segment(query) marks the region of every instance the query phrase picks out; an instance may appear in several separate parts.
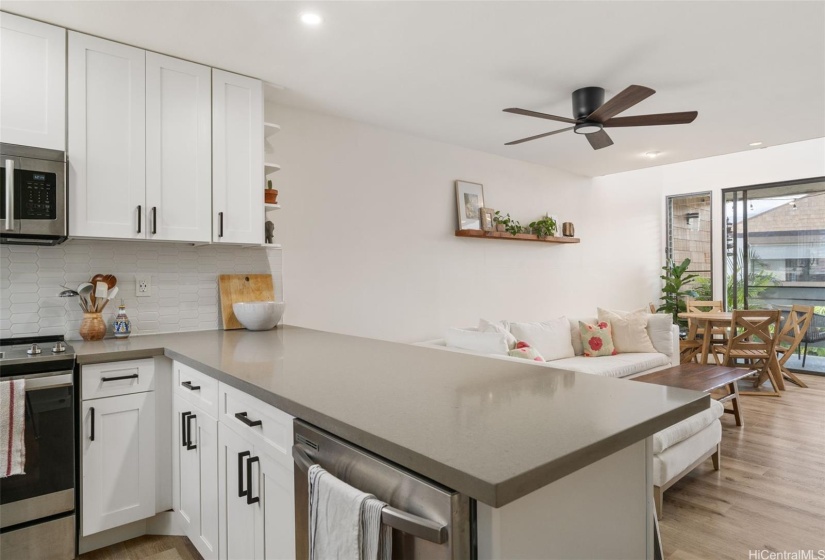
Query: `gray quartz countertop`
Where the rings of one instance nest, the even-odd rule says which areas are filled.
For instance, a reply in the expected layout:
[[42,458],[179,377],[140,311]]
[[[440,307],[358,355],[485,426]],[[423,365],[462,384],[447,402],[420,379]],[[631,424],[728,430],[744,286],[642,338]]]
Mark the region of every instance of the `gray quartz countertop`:
[[572,372],[434,349],[288,326],[269,331],[213,331],[137,336],[125,340],[73,341],[80,365],[164,355],[186,364],[250,394],[294,416],[493,507],[502,506],[708,407],[709,396],[692,391]]

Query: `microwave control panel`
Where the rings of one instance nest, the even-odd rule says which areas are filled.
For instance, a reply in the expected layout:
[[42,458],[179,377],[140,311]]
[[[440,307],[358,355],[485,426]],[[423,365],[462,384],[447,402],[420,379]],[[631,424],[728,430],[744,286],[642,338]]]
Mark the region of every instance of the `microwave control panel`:
[[55,173],[49,173],[20,170],[15,182],[19,181],[20,188],[19,193],[19,203],[20,219],[37,220],[53,220],[57,218],[56,197],[56,177]]

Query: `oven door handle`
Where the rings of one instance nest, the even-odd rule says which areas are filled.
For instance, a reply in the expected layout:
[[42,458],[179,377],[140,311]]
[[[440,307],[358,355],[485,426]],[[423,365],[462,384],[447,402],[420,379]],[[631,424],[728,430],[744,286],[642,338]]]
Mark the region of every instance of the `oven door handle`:
[[6,159],[5,164],[6,174],[5,178],[6,202],[5,228],[8,231],[14,231],[14,172],[15,162],[11,159]]
[[29,391],[56,388],[65,387],[69,387],[73,385],[73,376],[70,372],[65,374],[36,378],[30,378],[26,379],[25,391]]

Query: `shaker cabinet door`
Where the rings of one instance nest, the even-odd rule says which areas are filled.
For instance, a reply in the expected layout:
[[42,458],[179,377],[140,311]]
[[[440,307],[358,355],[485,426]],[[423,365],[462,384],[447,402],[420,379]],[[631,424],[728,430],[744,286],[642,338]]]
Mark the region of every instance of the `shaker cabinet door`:
[[81,534],[85,536],[155,515],[155,396],[153,391],[119,396],[83,401],[81,421],[82,445],[82,527]]
[[134,239],[146,239],[147,225],[145,194],[145,50],[69,31],[68,68],[68,88],[69,232],[70,236]]
[[147,51],[146,56],[146,182],[147,239],[209,243],[211,236],[211,69],[205,66]]
[[0,83],[2,87],[0,98],[0,142],[6,143],[65,151],[66,115],[65,111],[66,95],[66,33],[65,29],[0,11]]
[[264,148],[263,125],[263,104],[262,81],[218,70],[212,70],[213,97],[213,128],[212,133],[213,151],[213,218],[212,241],[217,242],[248,244],[263,244],[264,220],[263,191],[264,185],[263,152]]

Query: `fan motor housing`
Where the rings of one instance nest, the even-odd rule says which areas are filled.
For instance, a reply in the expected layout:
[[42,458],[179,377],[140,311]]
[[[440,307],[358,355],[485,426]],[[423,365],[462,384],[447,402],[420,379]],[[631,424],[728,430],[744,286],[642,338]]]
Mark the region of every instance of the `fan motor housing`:
[[585,118],[601,106],[604,102],[605,90],[600,87],[586,87],[575,90],[572,94],[573,115],[575,119],[581,119]]

